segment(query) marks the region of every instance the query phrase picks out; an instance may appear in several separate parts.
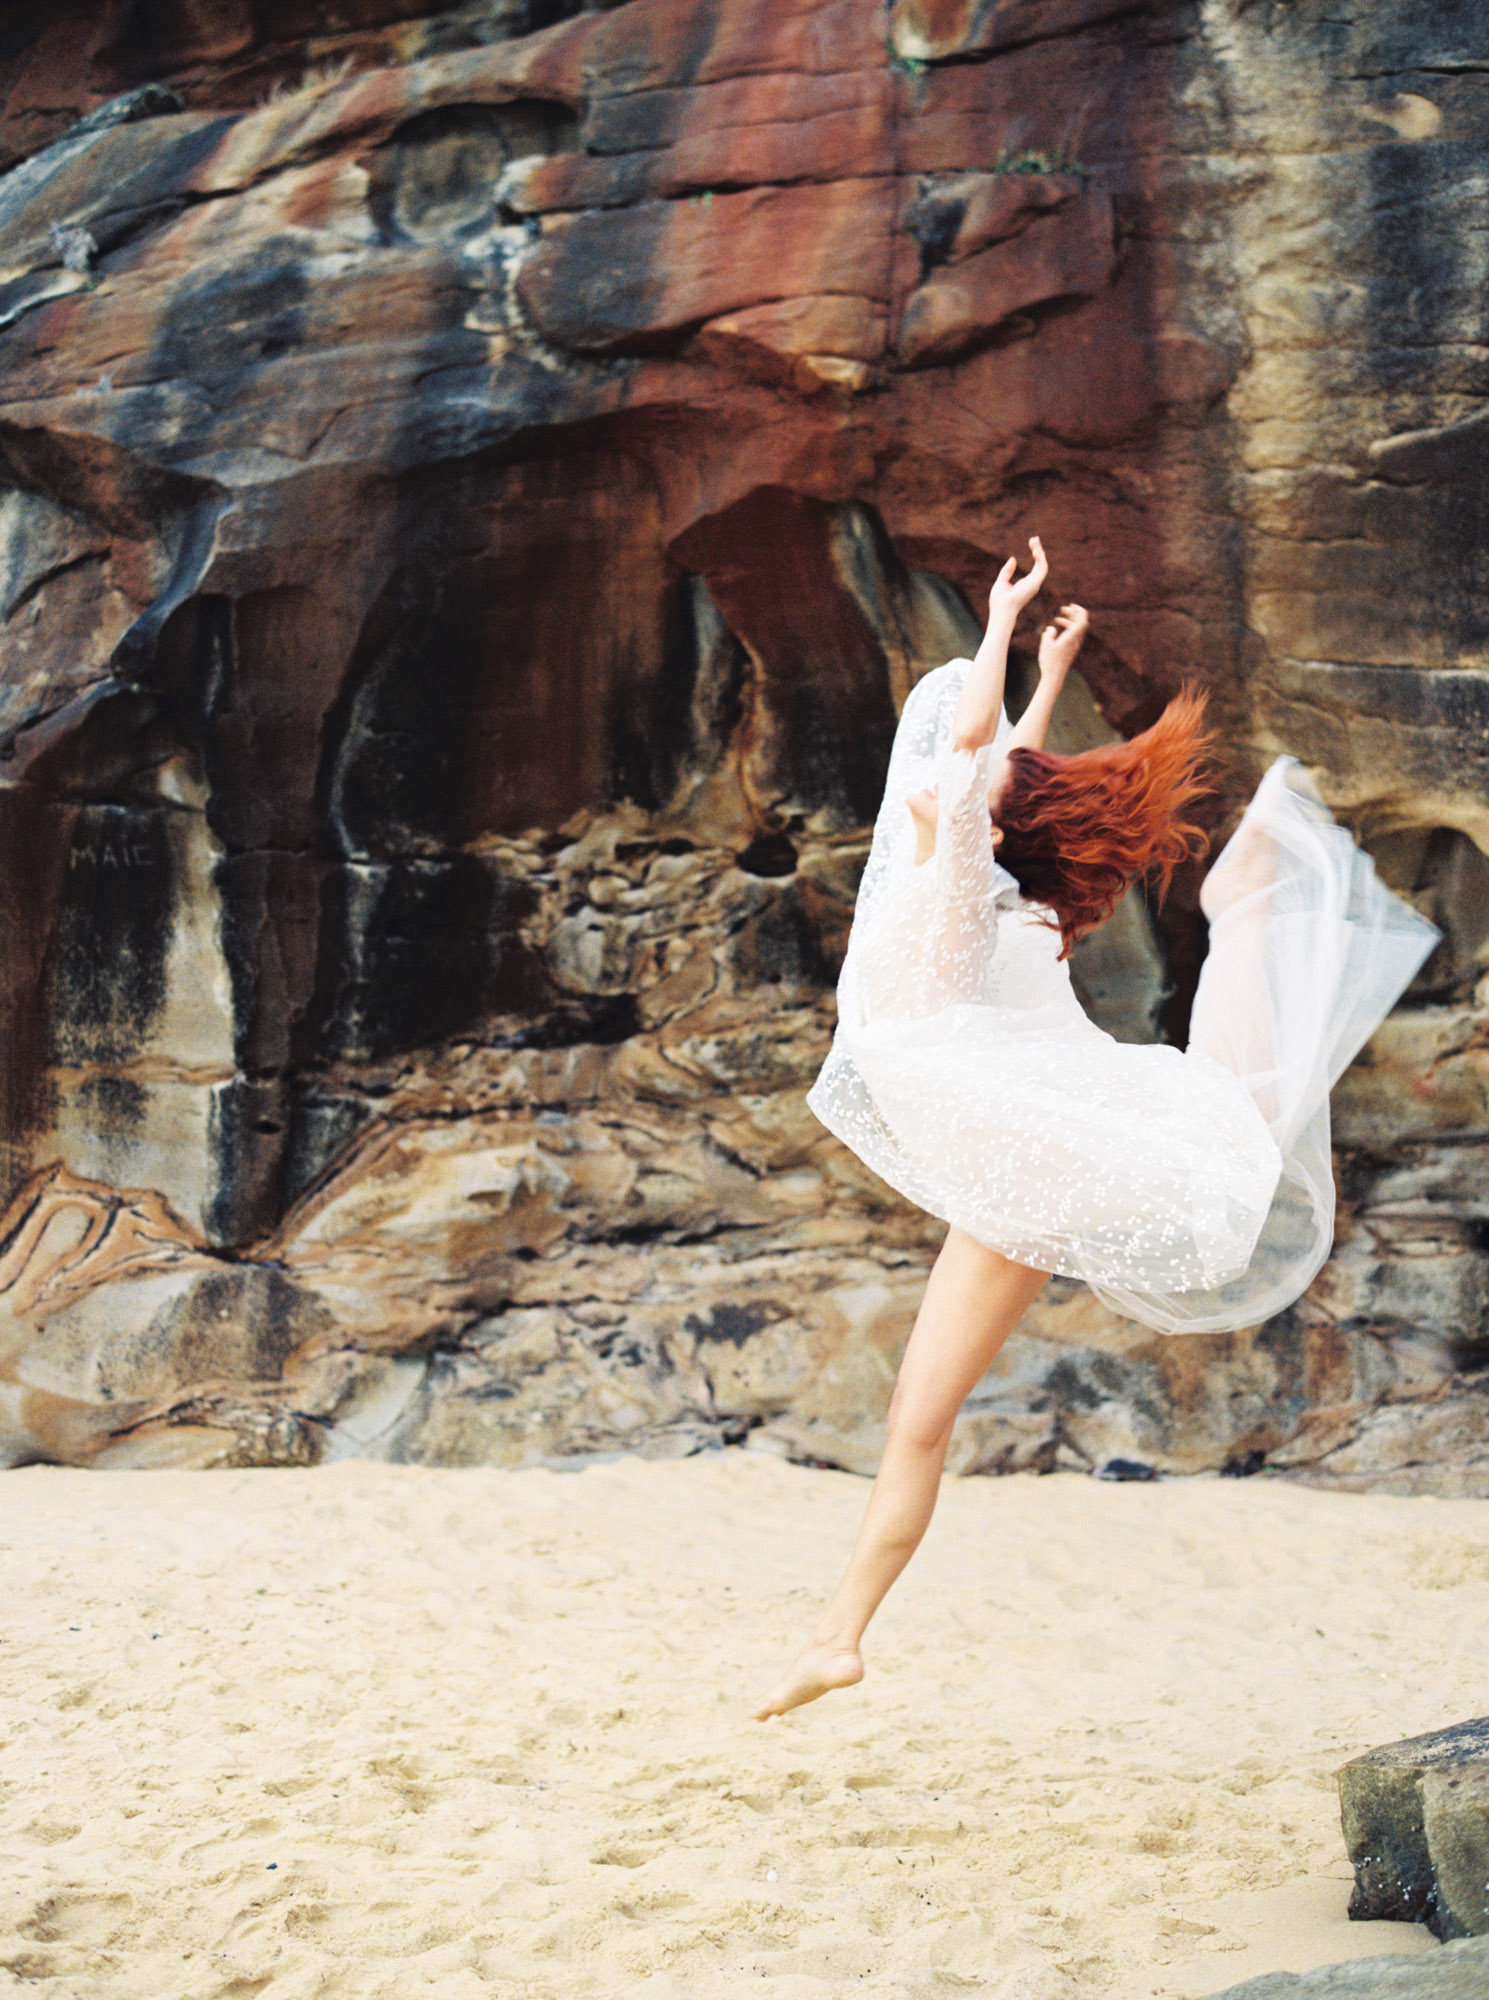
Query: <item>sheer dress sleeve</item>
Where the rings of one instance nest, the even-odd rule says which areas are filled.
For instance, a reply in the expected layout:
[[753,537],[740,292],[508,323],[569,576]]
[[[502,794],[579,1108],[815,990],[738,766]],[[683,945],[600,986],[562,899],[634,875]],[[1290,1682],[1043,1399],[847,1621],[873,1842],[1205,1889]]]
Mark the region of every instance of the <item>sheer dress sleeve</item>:
[[[969,662],[957,660],[918,685],[902,717],[869,863],[859,897],[840,1006],[858,1026],[936,1014],[948,1006],[986,1000],[995,951],[999,904],[1017,897],[1015,879],[995,861],[987,796],[1008,727],[1005,719],[994,741],[973,750],[953,748],[951,733],[955,707]],[[914,861],[915,832],[907,798],[927,784],[936,788],[938,803],[936,845],[933,855],[917,866]]]
[[938,807],[936,849],[923,868],[932,875],[927,945],[931,959],[931,996],[937,1006],[985,999],[986,978],[995,951],[999,893],[1012,879],[997,863],[992,842],[988,794],[997,754],[991,742],[975,750],[946,747],[938,759]]

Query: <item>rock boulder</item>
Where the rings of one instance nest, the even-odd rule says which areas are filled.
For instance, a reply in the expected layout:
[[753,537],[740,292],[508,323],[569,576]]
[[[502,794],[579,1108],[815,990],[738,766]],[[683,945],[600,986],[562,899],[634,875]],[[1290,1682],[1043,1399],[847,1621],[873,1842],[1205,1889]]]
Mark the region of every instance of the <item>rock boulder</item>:
[[1443,1940],[1489,1934],[1489,1719],[1481,1719],[1369,1752],[1345,1765],[1338,1776],[1346,1846],[1357,1877],[1349,1914],[1358,1919],[1385,1918],[1424,1923]]
[[1322,1967],[1303,1974],[1275,1973],[1250,1980],[1212,1996],[1210,2000],[1479,2000],[1489,1987],[1489,1946],[1481,1940],[1464,1941],[1427,1954],[1389,1955]]

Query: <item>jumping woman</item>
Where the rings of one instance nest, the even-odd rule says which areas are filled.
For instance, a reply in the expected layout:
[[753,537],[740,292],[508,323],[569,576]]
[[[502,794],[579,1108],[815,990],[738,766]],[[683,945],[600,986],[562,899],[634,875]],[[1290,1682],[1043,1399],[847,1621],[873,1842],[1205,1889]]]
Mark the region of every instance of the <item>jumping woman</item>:
[[1052,1272],[1082,1279],[1111,1307],[1166,1334],[1254,1326],[1297,1298],[1328,1255],[1334,1233],[1328,1090],[1410,981],[1439,934],[1386,888],[1288,756],[1274,762],[1200,891],[1211,934],[1186,1048],[1120,1045],[1085,1016],[1069,981],[1068,952],[1145,875],[1165,886],[1177,862],[1204,846],[1185,809],[1204,791],[1203,699],[1182,694],[1134,740],[1064,757],[1043,749],[1052,712],[1089,622],[1081,606],[1066,604],[1040,638],[1038,688],[1016,726],[1002,711],[1008,649],[1018,615],[1044,584],[1048,563],[1036,537],[1027,575],[1010,558],[991,589],[988,630],[974,660],[953,660],[918,681],[901,714],[838,991],[839,1021],[831,1051],[806,1101],[818,1118],[894,1189],[951,1225],[928,1280],[890,1403],[887,1443],[850,1562],[806,1649],[754,1713],[763,1720],[862,1679],[862,1633],[929,1526],[952,1428],[963,1403]]

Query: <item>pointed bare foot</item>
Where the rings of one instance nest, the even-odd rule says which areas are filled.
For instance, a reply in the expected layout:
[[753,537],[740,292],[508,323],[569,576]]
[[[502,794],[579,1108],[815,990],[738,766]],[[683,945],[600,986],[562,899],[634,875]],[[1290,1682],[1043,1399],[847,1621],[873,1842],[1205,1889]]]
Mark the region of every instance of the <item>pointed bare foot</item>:
[[838,1645],[811,1645],[803,1652],[769,1696],[752,1711],[754,1719],[763,1721],[815,1700],[827,1692],[857,1684],[864,1676],[862,1656],[855,1647]]

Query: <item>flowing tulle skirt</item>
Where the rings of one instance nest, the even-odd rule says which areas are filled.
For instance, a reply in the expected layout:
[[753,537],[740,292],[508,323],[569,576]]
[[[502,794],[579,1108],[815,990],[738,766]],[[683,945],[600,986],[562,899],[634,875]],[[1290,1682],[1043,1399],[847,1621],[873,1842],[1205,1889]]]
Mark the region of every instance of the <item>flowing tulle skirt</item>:
[[1163,1332],[1214,1331],[1258,1323],[1296,1299],[1330,1252],[1334,1212],[1329,1126],[1329,1088],[1403,991],[1438,937],[1434,927],[1383,886],[1346,831],[1335,824],[1294,759],[1275,762],[1206,880],[1201,901],[1212,928],[1187,1050],[1119,1044],[1088,1020],[1074,997],[1055,934],[1028,909],[1006,910],[998,923],[992,1004],[961,1004],[915,1019],[878,1018],[857,1000],[850,950],[834,1047],[807,1099],[815,1114],[883,1178],[917,1204],[1020,1262],[1085,1280],[1110,1306]]
[[1283,756],[1267,771],[1234,836],[1207,875],[1200,899],[1212,929],[1192,1014],[1188,1056],[1213,1061],[1237,1079],[1264,1118],[1281,1156],[1277,1184],[1244,1270],[1222,1282],[1177,1292],[1130,1293],[1116,1284],[1097,1288],[1113,1307],[1167,1331],[1216,1330],[1259,1322],[1288,1306],[1302,1292],[1331,1252],[1335,1220],[1328,1093],[1403,992],[1440,937],[1436,927],[1380,883],[1369,859],[1335,823],[1298,762]]

